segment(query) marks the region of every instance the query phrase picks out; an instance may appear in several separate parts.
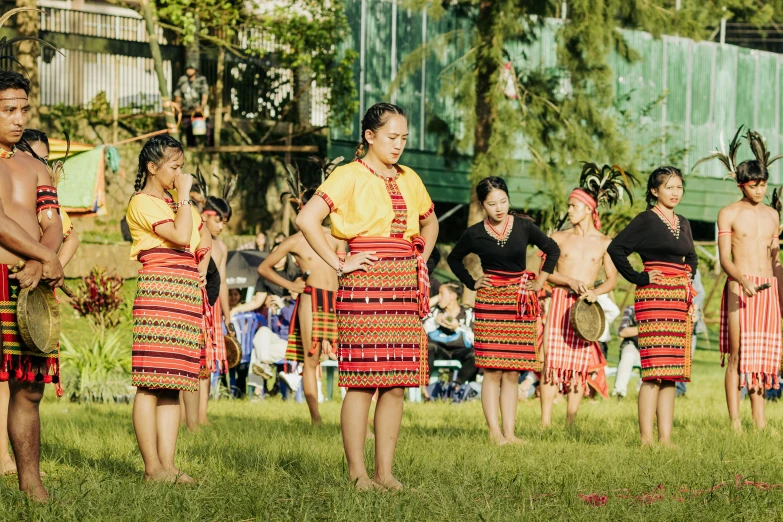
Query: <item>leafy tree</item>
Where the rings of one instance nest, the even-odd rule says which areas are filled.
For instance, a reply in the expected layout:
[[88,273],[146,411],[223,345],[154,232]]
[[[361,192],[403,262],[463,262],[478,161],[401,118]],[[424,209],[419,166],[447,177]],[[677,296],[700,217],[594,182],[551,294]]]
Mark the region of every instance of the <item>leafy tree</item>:
[[[411,6],[426,9],[433,18],[449,14],[457,18],[465,29],[442,35],[408,57],[392,87],[396,88],[421,62],[422,55],[435,52],[458,41],[466,41],[468,51],[447,67],[441,75],[444,96],[455,100],[460,114],[457,127],[444,128],[444,121],[436,122],[443,135],[454,137],[456,151],[473,154],[472,178],[474,183],[486,176],[514,172],[523,168],[547,182],[548,195],[557,208],[563,208],[566,196],[565,181],[575,177],[580,162],[584,160],[636,167],[640,165],[640,150],[632,148],[625,137],[633,116],[618,116],[619,107],[612,88],[612,71],[608,63],[609,53],[616,52],[628,62],[639,59],[617,29],[628,28],[645,30],[657,36],[665,32],[693,38],[709,38],[722,17],[737,21],[758,24],[768,23],[780,0],[766,4],[758,0],[697,1],[682,0],[680,10],[675,10],[675,0],[568,0],[567,15],[557,31],[557,68],[545,69],[529,60],[524,50],[538,39],[545,17],[561,17],[561,1],[542,2],[522,0],[454,0],[432,3],[427,0],[411,0]],[[483,215],[473,193],[468,224],[478,222]],[[512,72],[514,96],[509,96],[507,70]],[[556,217],[547,213],[545,220],[550,226]],[[523,49],[522,53],[511,54],[511,48]]]

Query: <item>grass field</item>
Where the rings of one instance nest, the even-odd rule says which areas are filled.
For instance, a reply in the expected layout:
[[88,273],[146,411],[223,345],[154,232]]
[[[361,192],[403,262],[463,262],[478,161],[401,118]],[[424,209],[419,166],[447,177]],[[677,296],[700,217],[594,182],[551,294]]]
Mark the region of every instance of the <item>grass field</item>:
[[[33,506],[18,493],[14,477],[0,480],[0,520],[491,520],[771,520],[783,517],[783,491],[773,486],[783,482],[780,429],[783,421],[783,403],[769,403],[770,430],[761,433],[750,430],[748,403],[742,404],[746,434],[738,437],[728,432],[717,352],[698,351],[694,368],[694,378],[686,397],[677,400],[673,440],[679,449],[639,448],[634,398],[584,403],[575,430],[561,429],[565,404],[556,405],[557,428],[545,433],[538,428],[538,403],[521,403],[517,421],[518,434],[529,442],[524,447],[490,447],[479,404],[406,404],[395,472],[399,479],[417,490],[398,493],[355,492],[348,484],[338,424],[340,402],[323,404],[326,425],[318,430],[310,427],[306,406],[272,399],[263,402],[221,401],[210,404],[213,424],[197,434],[181,433],[178,466],[201,481],[196,487],[148,484],[141,481],[142,463],[135,444],[128,405],[86,406],[47,398],[41,410],[44,424],[42,468],[49,474],[45,481],[54,497],[48,506]],[[772,485],[768,491],[742,482],[747,480]],[[594,502],[606,505],[593,506],[579,495],[596,495]],[[368,464],[372,465],[372,442],[367,449]]]

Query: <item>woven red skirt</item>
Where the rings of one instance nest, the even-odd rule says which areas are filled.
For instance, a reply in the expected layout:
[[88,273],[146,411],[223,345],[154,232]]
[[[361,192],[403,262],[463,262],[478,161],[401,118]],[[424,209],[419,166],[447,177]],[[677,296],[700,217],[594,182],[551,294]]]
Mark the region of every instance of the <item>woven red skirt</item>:
[[132,385],[145,388],[162,388],[189,391],[198,391],[198,383],[201,351],[204,343],[206,329],[202,293],[195,257],[190,252],[161,248],[145,251],[139,254],[139,260],[143,265],[139,273],[133,312]]
[[[779,300],[777,279],[744,275],[747,279],[753,282],[757,287],[766,284],[771,284],[770,288],[760,291],[755,297],[748,297],[739,289],[738,306],[740,334],[739,371],[741,377],[740,388],[747,385],[751,391],[761,387],[779,389],[778,374],[781,368],[782,349],[783,337],[781,333],[781,314]],[[721,316],[719,341],[722,363],[725,364],[725,356],[730,353],[729,320],[729,286],[732,280],[728,280],[724,288],[721,303]]]
[[644,271],[659,270],[663,272],[664,277],[662,282],[637,288],[635,294],[635,312],[639,329],[638,341],[641,360],[643,381],[659,381],[663,380],[689,382],[691,373],[692,337],[693,328],[689,310],[694,294],[690,280],[690,266],[659,262],[646,262]]
[[411,241],[392,238],[357,238],[349,242],[351,252],[373,251],[379,259],[368,272],[357,271],[344,275],[341,279],[336,302],[339,344],[338,349],[339,386],[353,388],[416,387],[427,383],[427,338],[423,329],[420,305],[422,288],[421,281],[421,258]]
[[542,330],[537,298],[534,293],[523,290],[525,283],[536,276],[530,272],[516,273],[487,272],[489,285],[477,291],[475,305],[474,338],[475,363],[478,368],[518,371],[527,370],[541,372],[542,362],[539,350]]
[[573,328],[571,322],[571,311],[573,306],[579,299],[579,295],[564,287],[554,287],[546,327],[545,366],[544,381],[548,383],[563,384],[567,389],[572,383],[578,387],[588,380],[588,372],[596,343],[585,340],[579,336]]

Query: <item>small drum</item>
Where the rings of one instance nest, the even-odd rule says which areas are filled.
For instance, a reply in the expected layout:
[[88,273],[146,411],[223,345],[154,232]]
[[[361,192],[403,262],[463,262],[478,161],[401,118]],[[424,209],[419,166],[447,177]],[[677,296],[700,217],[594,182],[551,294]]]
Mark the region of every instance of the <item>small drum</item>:
[[606,323],[605,315],[603,310],[597,302],[591,303],[584,299],[579,299],[572,307],[570,313],[571,321],[571,325],[576,333],[582,338],[587,341],[596,341],[600,338],[604,331]]
[[60,336],[60,315],[59,304],[54,292],[49,286],[42,282],[34,289],[21,289],[19,295],[17,303],[17,318],[20,335],[26,346],[32,350],[37,350],[44,354],[48,354],[57,350]]
[[241,359],[241,350],[236,338],[230,335],[226,335],[225,338],[226,355],[227,363],[229,369],[236,367],[240,363]]

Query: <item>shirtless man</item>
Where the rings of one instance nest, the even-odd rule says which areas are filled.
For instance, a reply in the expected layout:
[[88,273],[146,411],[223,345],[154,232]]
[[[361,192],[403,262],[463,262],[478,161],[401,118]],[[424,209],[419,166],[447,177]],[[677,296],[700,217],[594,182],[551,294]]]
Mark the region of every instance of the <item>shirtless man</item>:
[[[593,351],[601,352],[596,342],[585,341],[571,328],[570,315],[571,306],[582,297],[593,303],[597,300],[597,296],[612,291],[617,283],[617,272],[607,252],[611,240],[599,231],[600,225],[597,210],[596,196],[585,190],[577,188],[569,196],[568,217],[573,227],[569,230],[556,232],[551,236],[560,248],[561,254],[554,273],[548,279],[554,286],[547,320],[544,343],[545,355],[545,367],[541,387],[542,427],[547,428],[551,426],[552,405],[561,385],[567,394],[567,424],[573,424],[583,396],[588,378],[588,369]],[[605,282],[593,289],[591,284],[597,279],[602,266],[606,276]]]
[[[779,217],[776,211],[763,203],[767,189],[768,171],[763,162],[755,160],[742,162],[736,169],[736,179],[743,196],[741,200],[722,209],[718,216],[718,241],[721,266],[728,276],[721,304],[720,345],[723,361],[728,354],[728,363],[725,376],[725,388],[731,429],[741,431],[739,412],[740,388],[747,385],[751,401],[752,414],[755,427],[761,429],[766,427],[764,390],[776,384],[781,363],[781,298],[783,269],[779,260]],[[758,289],[763,285],[770,285],[768,289]]]
[[[201,208],[202,219],[212,238],[211,258],[205,277],[208,299],[211,306],[213,326],[212,336],[213,348],[205,351],[204,367],[200,369],[198,392],[184,392],[180,394],[181,414],[181,423],[185,423],[190,431],[196,431],[198,427],[210,424],[207,414],[211,381],[211,373],[208,358],[217,364],[224,360],[225,344],[223,333],[223,320],[227,328],[231,331],[229,296],[226,278],[227,246],[218,237],[233,214],[228,200],[208,195],[203,201]],[[221,371],[226,372],[227,368],[221,367]],[[201,191],[190,191],[192,195]]]
[[[36,500],[46,501],[48,494],[41,481],[39,466],[40,454],[40,426],[39,405],[44,389],[44,382],[53,382],[55,376],[50,375],[52,361],[29,352],[22,342],[15,321],[16,294],[19,287],[35,287],[41,279],[54,287],[59,287],[63,281],[62,267],[57,257],[63,238],[62,224],[52,192],[48,190],[38,196],[37,187],[50,187],[51,181],[48,170],[41,162],[23,153],[16,154],[15,146],[21,138],[30,108],[28,101],[29,83],[21,74],[0,70],[0,199],[2,203],[0,211],[0,303],[3,307],[3,355],[12,357],[10,366],[0,368],[0,380],[9,380],[10,398],[7,410],[10,441],[15,455],[20,489]],[[13,275],[8,269],[17,265],[21,261],[25,261],[25,267]],[[5,405],[0,404],[0,415],[6,411]],[[29,362],[32,372],[26,367]]]
[[[317,372],[321,354],[333,355],[333,344],[337,341],[336,295],[338,280],[335,270],[323,260],[310,246],[303,234],[299,232],[284,240],[277,249],[273,250],[259,267],[259,274],[271,282],[287,289],[294,294],[298,294],[295,318],[296,323],[292,320],[286,359],[304,362],[303,375],[304,395],[310,411],[312,425],[322,424],[318,406]],[[276,273],[274,266],[289,253],[294,256],[306,279],[299,278],[292,282],[287,280]],[[326,237],[335,252],[345,252],[345,243],[332,237],[330,230],[326,228]],[[305,205],[315,191],[310,189],[302,195],[301,206]]]

